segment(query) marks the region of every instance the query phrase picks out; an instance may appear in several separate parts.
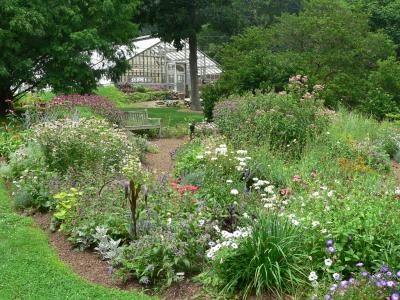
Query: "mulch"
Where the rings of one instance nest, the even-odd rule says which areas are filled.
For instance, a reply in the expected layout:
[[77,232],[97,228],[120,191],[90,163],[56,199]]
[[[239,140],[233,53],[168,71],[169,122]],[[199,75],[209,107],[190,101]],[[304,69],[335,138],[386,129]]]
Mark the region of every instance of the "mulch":
[[[49,243],[57,253],[60,259],[68,265],[77,274],[90,282],[111,288],[116,288],[126,290],[146,291],[151,295],[151,290],[147,290],[137,282],[131,281],[124,283],[118,280],[114,280],[109,268],[109,264],[101,259],[95,252],[89,250],[83,251],[79,251],[68,241],[68,237],[62,232],[58,231],[54,232],[50,231],[51,217],[51,213],[37,213],[31,216],[38,227],[47,233],[49,239]],[[188,139],[161,139],[152,141],[159,149],[159,153],[153,154],[147,154],[145,166],[157,174],[164,173],[168,175],[173,166],[173,162],[172,158],[176,149],[184,143]],[[199,284],[193,283],[187,280],[176,284],[156,295],[167,300],[178,300],[201,299],[208,300],[208,297],[203,295],[203,289]]]

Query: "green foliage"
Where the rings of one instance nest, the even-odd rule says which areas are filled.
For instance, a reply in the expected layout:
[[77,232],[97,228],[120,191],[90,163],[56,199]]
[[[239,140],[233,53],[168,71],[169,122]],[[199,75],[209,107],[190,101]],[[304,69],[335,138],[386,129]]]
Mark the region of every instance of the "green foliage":
[[95,92],[97,95],[105,97],[114,103],[118,106],[122,106],[128,103],[129,101],[127,96],[116,87],[112,85],[108,86],[99,86]]
[[[138,155],[140,150],[136,147],[134,138],[130,141],[126,135],[118,129],[114,129],[110,124],[105,121],[92,119],[79,119],[77,122],[70,119],[48,123],[38,124],[33,127],[33,138],[41,147],[44,153],[47,163],[51,170],[55,170],[63,174],[70,168],[78,171],[88,169],[102,171],[106,172],[112,170],[116,171],[121,170],[123,164],[123,160],[130,155]],[[99,135],[102,139],[99,148]]]
[[241,293],[245,299],[254,292],[258,296],[265,292],[271,292],[278,295],[283,296],[285,292],[293,291],[297,285],[303,284],[307,284],[306,278],[308,274],[307,257],[302,241],[302,232],[297,228],[284,219],[272,214],[263,215],[261,212],[253,222],[250,235],[240,240],[237,249],[222,250],[214,259],[212,273],[217,277],[224,292],[231,292],[236,291]]
[[14,195],[13,199],[15,208],[20,209],[24,209],[32,207],[34,204],[32,197],[27,191],[23,190],[18,190]]
[[[318,91],[311,95],[307,90],[307,86],[299,80],[294,83],[295,89],[288,94],[279,94],[271,93],[267,94],[247,95],[243,97],[232,97],[228,100],[220,103],[215,109],[215,121],[221,132],[225,135],[236,145],[257,145],[261,143],[270,145],[271,149],[279,149],[297,155],[301,152],[308,140],[312,140],[325,129],[329,119],[329,112],[323,110],[321,102],[318,97]],[[239,124],[239,131],[237,126]]]
[[23,143],[25,139],[26,134],[24,133],[20,133],[16,130],[4,131],[0,129],[0,157],[5,157],[3,158],[8,159],[10,155],[16,151]]
[[9,197],[3,185],[0,186],[0,211],[1,215],[0,230],[0,238],[2,242],[0,245],[0,251],[4,260],[0,267],[0,279],[2,283],[0,287],[0,294],[3,299],[61,299],[67,297],[74,299],[150,299],[150,297],[134,292],[121,291],[110,289],[90,283],[83,279],[73,272],[69,266],[62,262],[54,250],[49,245],[47,234],[36,226],[33,226],[32,218],[20,216],[11,210]]
[[[310,1],[305,4],[303,10],[297,15],[284,15],[278,19],[277,23],[266,29],[254,28],[235,38],[223,49],[222,57],[224,72],[223,82],[235,92],[240,93],[257,90],[268,91],[272,90],[281,91],[284,87],[286,78],[296,73],[306,74],[310,76],[312,83],[321,83],[325,85],[324,96],[325,104],[331,107],[337,107],[340,102],[349,107],[360,107],[372,112],[373,103],[383,105],[382,111],[388,113],[387,109],[393,103],[389,98],[395,96],[391,90],[381,89],[386,93],[391,94],[388,98],[374,92],[377,87],[371,83],[370,73],[380,68],[378,61],[387,59],[395,54],[395,47],[392,41],[383,33],[370,31],[367,15],[353,10],[347,5],[340,1],[324,1]],[[377,110],[377,116],[381,117],[382,113]],[[365,101],[367,93],[370,100]],[[393,67],[393,74],[397,68]]]
[[[112,0],[106,2],[100,1],[93,1],[89,3],[73,2],[58,2],[43,0],[30,3],[24,2],[2,1],[0,6],[1,16],[0,26],[3,33],[0,38],[0,106],[2,115],[6,107],[4,101],[8,98],[19,97],[32,88],[40,88],[50,84],[56,92],[61,91],[88,92],[96,87],[96,80],[105,75],[115,78],[124,71],[127,66],[125,59],[120,57],[116,50],[116,45],[130,45],[137,32],[137,25],[132,21],[137,9],[138,1]],[[97,64],[96,69],[92,69],[91,55],[95,50],[111,63],[103,67]],[[12,93],[22,86],[20,93]],[[42,76],[37,76],[39,69]]]
[[203,111],[205,119],[210,122],[213,120],[213,111],[216,103],[223,97],[228,95],[229,93],[227,88],[222,85],[220,81],[216,81],[216,82],[210,84],[206,86],[202,89],[202,93],[201,93],[203,101]]
[[75,188],[71,188],[69,192],[70,193],[62,192],[57,194],[53,196],[53,197],[56,202],[53,216],[57,222],[66,222],[71,216],[71,211],[75,210],[77,208],[78,204],[78,199],[82,194],[82,192],[80,192]]

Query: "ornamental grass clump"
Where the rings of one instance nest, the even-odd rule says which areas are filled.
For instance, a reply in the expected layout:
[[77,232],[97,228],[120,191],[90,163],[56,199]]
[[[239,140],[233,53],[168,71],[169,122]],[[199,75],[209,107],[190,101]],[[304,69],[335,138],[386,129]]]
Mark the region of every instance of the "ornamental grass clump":
[[265,292],[274,294],[280,296],[287,292],[293,291],[298,285],[307,285],[307,277],[309,273],[306,263],[308,259],[305,253],[302,243],[302,234],[300,229],[294,226],[286,219],[284,219],[274,214],[266,214],[259,213],[250,231],[251,233],[243,238],[236,239],[234,243],[230,243],[230,247],[220,247],[216,256],[212,258],[213,266],[213,273],[223,292],[242,292],[244,299],[253,293],[260,295]]

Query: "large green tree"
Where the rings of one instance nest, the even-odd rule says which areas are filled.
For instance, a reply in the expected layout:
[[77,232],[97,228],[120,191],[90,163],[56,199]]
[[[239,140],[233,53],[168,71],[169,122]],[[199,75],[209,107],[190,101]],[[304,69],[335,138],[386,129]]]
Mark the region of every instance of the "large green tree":
[[306,3],[303,10],[298,14],[284,14],[277,23],[266,29],[250,29],[246,33],[235,38],[224,48],[223,66],[227,83],[232,89],[239,92],[258,89],[281,89],[288,77],[298,73],[307,74],[315,82],[325,84],[326,101],[329,106],[336,106],[338,102],[354,107],[361,105],[365,98],[369,73],[377,69],[379,60],[384,60],[395,54],[393,43],[386,34],[379,32],[372,32],[369,26],[368,16],[360,12],[355,12],[348,4],[338,0],[313,0]]
[[[0,114],[4,114],[7,108],[7,99],[16,99],[32,89],[41,88],[49,85],[56,91],[88,92],[96,86],[96,80],[105,75],[115,77],[126,68],[124,53],[118,50],[121,45],[129,45],[138,32],[138,26],[133,23],[133,17],[137,11],[138,1],[132,0],[68,0],[1,0],[0,5]],[[95,50],[99,54],[98,65],[92,66],[91,57]]]
[[389,35],[394,42],[398,45],[397,52],[399,57],[400,55],[400,0],[347,0],[353,4],[356,10],[362,10],[368,14],[371,27],[375,30],[382,30]]
[[173,42],[176,48],[181,49],[183,41],[188,40],[189,48],[189,60],[191,91],[191,108],[195,110],[201,110],[199,95],[198,78],[197,53],[198,43],[198,34],[205,25],[220,24],[216,26],[223,26],[228,27],[232,22],[232,15],[225,12],[229,11],[231,1],[227,0],[144,0],[140,16],[143,25],[151,25],[153,35],[157,36],[168,42]]

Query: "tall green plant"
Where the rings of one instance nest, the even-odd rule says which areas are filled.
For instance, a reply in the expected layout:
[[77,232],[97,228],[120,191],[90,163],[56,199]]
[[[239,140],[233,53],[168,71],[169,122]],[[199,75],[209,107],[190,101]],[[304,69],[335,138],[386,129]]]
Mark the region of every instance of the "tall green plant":
[[240,242],[237,249],[233,249],[223,250],[214,261],[213,266],[214,273],[222,284],[224,292],[241,291],[245,299],[254,291],[258,296],[264,292],[271,292],[277,295],[283,295],[284,292],[292,291],[300,285],[305,285],[308,272],[308,268],[306,264],[307,258],[302,243],[302,233],[300,229],[289,223],[289,221],[274,214],[266,213],[259,213],[252,227],[252,233]]

